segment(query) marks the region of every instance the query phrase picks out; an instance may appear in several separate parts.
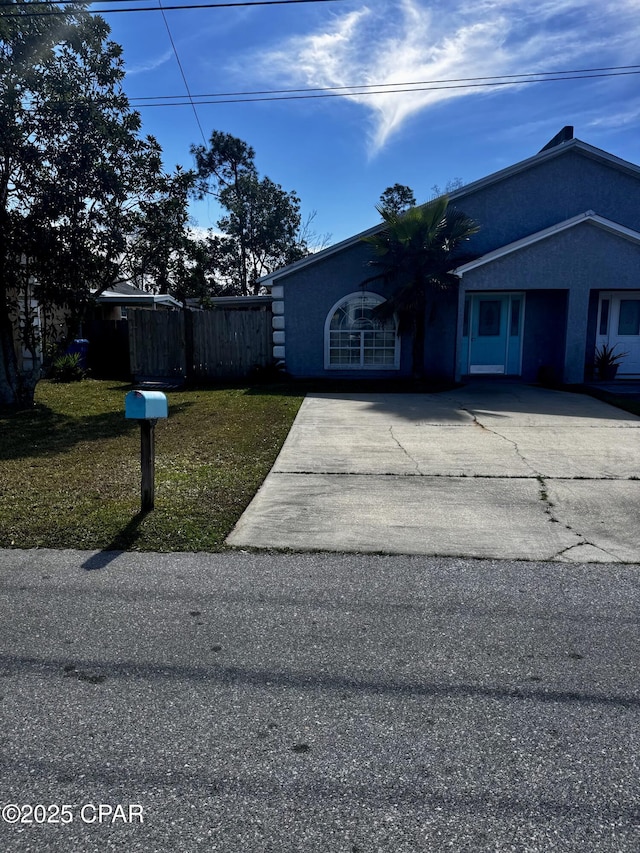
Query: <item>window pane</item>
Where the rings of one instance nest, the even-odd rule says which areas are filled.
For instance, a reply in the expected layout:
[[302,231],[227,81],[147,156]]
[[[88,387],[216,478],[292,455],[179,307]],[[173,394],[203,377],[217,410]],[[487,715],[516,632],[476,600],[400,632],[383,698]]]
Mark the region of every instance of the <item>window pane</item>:
[[397,342],[395,321],[392,317],[382,321],[373,313],[382,300],[372,296],[358,296],[340,305],[335,311],[329,323],[329,364],[334,365],[381,365],[393,367],[395,363]]
[[484,300],[479,303],[479,315],[478,336],[498,336],[500,333],[501,309],[501,300]]
[[640,300],[621,300],[618,327],[618,335],[640,335]]
[[608,333],[610,299],[603,299],[601,303],[601,311],[600,318],[599,335],[607,335]]

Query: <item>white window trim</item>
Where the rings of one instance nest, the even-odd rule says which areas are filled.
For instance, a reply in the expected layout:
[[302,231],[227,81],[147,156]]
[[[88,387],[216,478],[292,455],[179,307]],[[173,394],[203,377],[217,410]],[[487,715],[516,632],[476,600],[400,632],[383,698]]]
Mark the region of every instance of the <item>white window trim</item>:
[[371,291],[363,291],[359,290],[341,297],[332,307],[326,317],[324,329],[324,366],[326,370],[337,371],[387,371],[398,370],[400,365],[400,340],[397,334],[397,321],[396,319],[394,359],[393,364],[330,364],[330,326],[332,318],[340,306],[349,301],[365,297],[374,299],[380,304],[387,300],[379,294]]

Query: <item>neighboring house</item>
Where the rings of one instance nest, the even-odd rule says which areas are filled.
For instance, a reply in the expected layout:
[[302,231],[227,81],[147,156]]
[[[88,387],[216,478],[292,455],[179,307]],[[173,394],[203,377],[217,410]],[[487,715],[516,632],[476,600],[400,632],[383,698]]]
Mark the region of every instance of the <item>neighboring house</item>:
[[[628,354],[620,366],[618,376],[640,376],[640,167],[573,138],[572,128],[566,128],[536,155],[450,193],[451,204],[479,223],[480,229],[465,247],[475,259],[456,268],[460,283],[457,293],[444,294],[429,317],[423,361],[427,375],[457,379],[472,374],[515,375],[531,382],[543,373],[568,383],[580,383],[591,375],[596,347],[605,342]],[[372,308],[390,295],[391,289],[371,280],[371,248],[360,239],[382,228],[377,226],[264,277],[273,297],[274,354],[295,377],[386,377],[411,375],[411,341],[397,336],[393,319],[382,325],[372,317]]]
[[181,309],[181,302],[167,294],[155,294],[143,291],[128,283],[121,282],[104,291],[95,299],[96,309],[94,313],[95,319],[118,320],[126,318],[128,308],[144,308],[154,310],[159,309],[170,310]]

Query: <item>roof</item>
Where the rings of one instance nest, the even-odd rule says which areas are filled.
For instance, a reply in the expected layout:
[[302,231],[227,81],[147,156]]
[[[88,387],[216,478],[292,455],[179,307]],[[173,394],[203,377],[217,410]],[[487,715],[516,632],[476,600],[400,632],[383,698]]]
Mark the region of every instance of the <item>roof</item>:
[[181,303],[173,297],[168,294],[156,294],[145,292],[125,283],[119,283],[101,293],[95,300],[97,304],[112,304],[124,306],[162,306],[178,308],[182,307]]
[[467,272],[515,252],[581,224],[589,223],[636,243],[640,244],[640,233],[598,215],[593,210],[583,213],[494,250],[453,270],[458,275],[462,275]]
[[111,294],[132,295],[140,295],[145,294],[145,291],[140,290],[139,288],[125,281],[121,281],[114,284],[105,291]]
[[[640,167],[584,142],[578,139],[572,138],[549,147],[545,147],[535,155],[464,186],[450,193],[449,198],[451,202],[525,171],[536,165],[552,160],[571,151],[577,151],[586,156],[613,166],[640,178]],[[271,287],[278,279],[292,274],[304,268],[327,258],[359,243],[363,238],[376,233],[384,226],[382,222],[338,243],[273,272],[260,279],[262,286]]]
[[[271,294],[261,294],[259,295],[237,296],[227,296],[207,297],[206,300],[207,305],[224,308],[241,309],[256,307],[264,307],[270,305],[273,300]],[[200,307],[200,299],[188,299],[187,304],[192,307]]]

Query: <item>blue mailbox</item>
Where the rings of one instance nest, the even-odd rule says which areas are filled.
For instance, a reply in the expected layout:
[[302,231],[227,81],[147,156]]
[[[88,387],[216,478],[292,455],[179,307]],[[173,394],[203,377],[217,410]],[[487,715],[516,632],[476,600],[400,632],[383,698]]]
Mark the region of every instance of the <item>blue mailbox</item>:
[[128,393],[125,398],[125,418],[141,420],[152,420],[168,417],[168,405],[166,396],[164,393],[156,391],[145,391],[135,390]]

